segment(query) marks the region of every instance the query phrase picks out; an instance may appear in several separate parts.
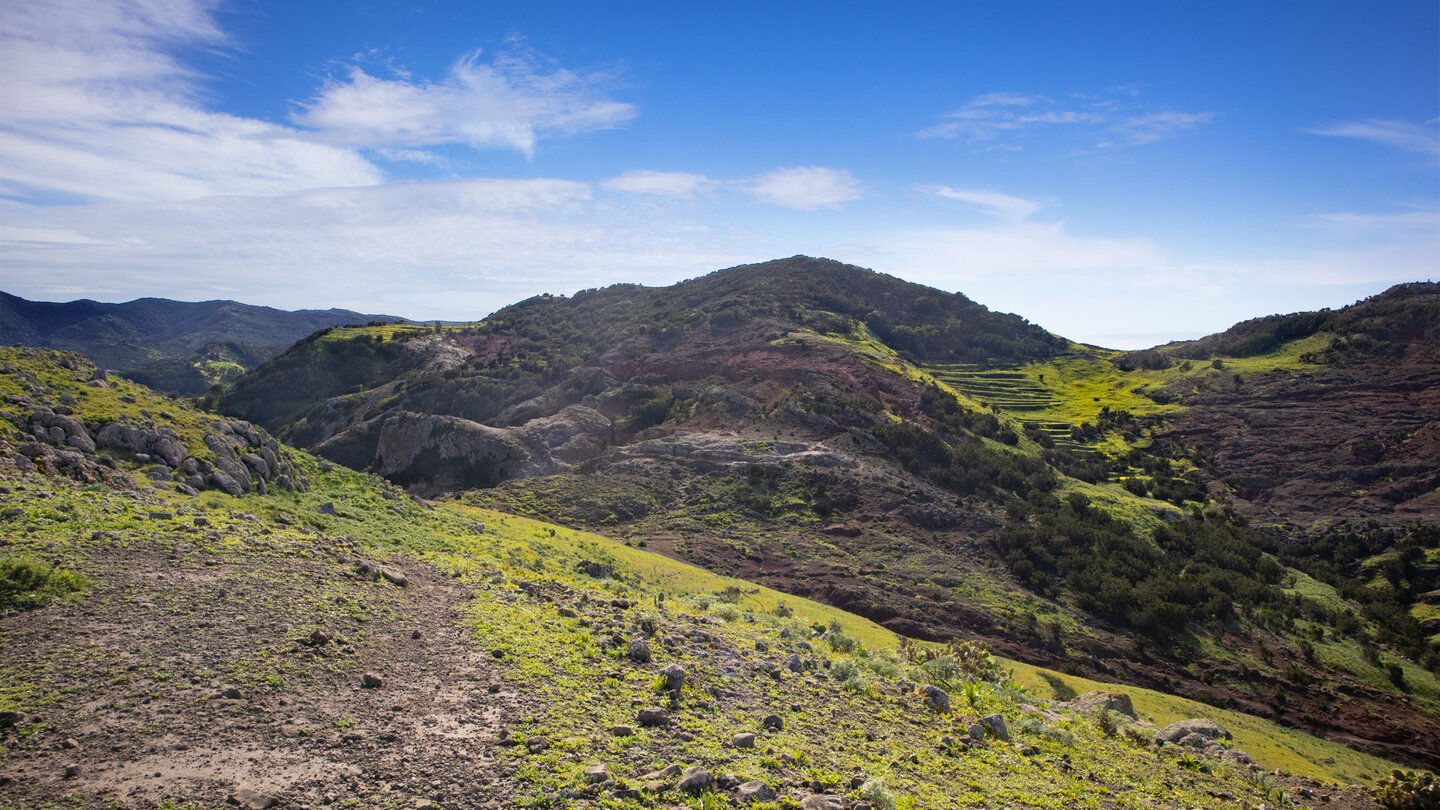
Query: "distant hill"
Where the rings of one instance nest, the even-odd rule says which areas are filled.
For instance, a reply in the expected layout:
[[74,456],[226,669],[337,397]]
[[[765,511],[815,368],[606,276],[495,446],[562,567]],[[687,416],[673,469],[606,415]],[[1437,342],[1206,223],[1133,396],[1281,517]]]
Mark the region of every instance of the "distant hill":
[[835,261],[794,257],[723,270],[662,289],[628,285],[525,300],[474,324],[335,329],[306,338],[213,397],[210,404],[344,465],[377,473],[412,491],[616,534],[646,548],[856,612],[908,637],[984,639],[1009,656],[1112,680],[1135,682],[1314,729],[1408,761],[1440,763],[1440,634],[1428,595],[1440,585],[1435,429],[1440,368],[1425,345],[1440,320],[1426,307],[1434,286],[1412,285],[1317,319],[1297,315],[1238,327],[1224,339],[1130,354],[1083,346],[969,299]]
[[0,342],[83,352],[103,368],[132,375],[158,390],[187,395],[204,394],[215,382],[226,382],[317,330],[341,325],[401,321],[393,316],[369,315],[342,309],[286,311],[228,301],[184,302],[158,298],[144,298],[124,303],[103,303],[85,299],[64,303],[37,302],[0,292]]

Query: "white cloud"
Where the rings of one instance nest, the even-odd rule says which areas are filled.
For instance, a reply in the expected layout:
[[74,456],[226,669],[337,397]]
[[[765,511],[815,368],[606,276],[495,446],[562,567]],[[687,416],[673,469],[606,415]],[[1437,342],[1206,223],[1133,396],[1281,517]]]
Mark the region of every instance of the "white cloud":
[[920,190],[946,198],[974,204],[986,209],[988,213],[1009,221],[1017,221],[1026,219],[1041,209],[1040,205],[1032,201],[1002,193],[971,189],[959,189],[946,186],[922,186]]
[[532,155],[541,137],[566,136],[619,127],[636,116],[636,106],[609,99],[607,90],[613,79],[602,73],[580,73],[544,64],[537,55],[516,46],[487,63],[481,61],[478,49],[456,61],[442,81],[416,80],[402,72],[389,79],[372,76],[356,65],[344,79],[331,79],[291,117],[294,123],[311,130],[326,143],[371,147],[418,147],[443,144],[465,144],[475,148],[511,148]]
[[759,200],[774,205],[804,210],[814,210],[820,208],[839,208],[843,203],[859,199],[863,196],[864,185],[847,170],[811,166],[777,169],[758,176],[742,184],[742,188]]
[[[621,281],[667,284],[721,267],[768,257],[750,252],[755,241],[728,231],[719,234],[672,211],[639,201],[626,207],[596,201],[591,185],[563,179],[433,181],[317,190],[272,197],[218,197],[184,202],[91,204],[86,206],[39,206],[0,201],[0,219],[13,227],[0,238],[0,254],[5,257],[5,290],[31,298],[50,300],[103,284],[111,301],[153,295],[193,300],[223,297],[287,308],[336,306],[417,317],[473,318],[540,292],[564,292]],[[96,267],[106,268],[103,280],[96,280]]]
[[714,186],[716,182],[702,175],[680,172],[667,172],[647,170],[636,170],[602,181],[600,184],[605,190],[636,194],[644,194],[681,199],[690,198]]
[[1344,122],[1306,130],[1314,134],[1360,139],[1440,158],[1440,119],[1432,119],[1423,126],[1404,121],[1373,119],[1361,122]]
[[1050,128],[1102,138],[1096,146],[1107,147],[1116,145],[1111,136],[1118,136],[1122,142],[1134,145],[1153,143],[1210,122],[1216,115],[1210,112],[1190,113],[1146,107],[1135,100],[1139,93],[1138,86],[1131,85],[1113,88],[1098,96],[1073,96],[1063,103],[1039,94],[991,93],[975,96],[957,108],[941,116],[939,122],[916,133],[921,138],[963,139],[972,142],[992,141],[1039,128]]
[[1161,111],[1122,118],[1112,129],[1133,144],[1147,144],[1166,139],[1181,132],[1194,129],[1215,119],[1215,113],[1186,113],[1174,111]]
[[307,187],[365,185],[382,179],[375,167],[352,151],[310,142],[294,130],[260,121],[205,111],[199,104],[198,76],[167,53],[174,47],[225,47],[226,41],[210,14],[211,4],[192,0],[17,0],[6,5],[6,24],[0,27],[0,87],[6,107],[0,125],[0,193],[17,196],[143,201],[188,199],[214,195],[284,193]]

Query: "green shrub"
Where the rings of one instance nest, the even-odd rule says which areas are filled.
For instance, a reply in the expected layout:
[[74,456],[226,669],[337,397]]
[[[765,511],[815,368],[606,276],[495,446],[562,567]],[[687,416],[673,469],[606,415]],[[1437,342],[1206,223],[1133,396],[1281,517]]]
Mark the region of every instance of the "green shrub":
[[859,789],[860,796],[877,810],[896,810],[897,804],[895,796],[881,777],[872,777],[864,782]]
[[1408,772],[1397,769],[1391,775],[1382,781],[1371,791],[1377,802],[1388,810],[1426,810],[1440,806],[1440,782],[1433,773],[1419,772]]
[[90,584],[82,575],[65,569],[57,569],[31,557],[13,554],[0,557],[0,613],[31,609],[52,601],[63,599],[86,589]]
[[719,602],[710,606],[709,610],[710,614],[722,619],[727,622],[733,622],[738,620],[742,617],[743,613],[740,609],[733,604],[723,602]]
[[839,630],[832,630],[826,634],[825,638],[830,647],[836,652],[855,654],[864,648],[857,639]]

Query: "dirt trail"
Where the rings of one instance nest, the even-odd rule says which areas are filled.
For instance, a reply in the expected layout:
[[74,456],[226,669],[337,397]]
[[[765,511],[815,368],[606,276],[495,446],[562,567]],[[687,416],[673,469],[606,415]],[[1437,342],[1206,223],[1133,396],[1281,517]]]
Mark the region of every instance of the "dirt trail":
[[[208,554],[174,555],[119,550],[95,556],[87,571],[98,583],[77,606],[40,609],[0,619],[0,674],[24,673],[26,681],[43,683],[47,701],[1,733],[7,759],[0,764],[0,806],[33,807],[78,794],[82,807],[151,807],[166,799],[209,807],[228,801],[241,806],[322,807],[358,799],[361,806],[472,808],[508,807],[510,793],[492,741],[522,710],[521,702],[501,677],[505,663],[493,659],[460,623],[468,590],[431,565],[396,559],[410,581],[406,587],[357,579],[354,564],[331,557]],[[384,686],[362,689],[363,673],[378,675]],[[318,644],[308,638],[317,627],[331,638]]]

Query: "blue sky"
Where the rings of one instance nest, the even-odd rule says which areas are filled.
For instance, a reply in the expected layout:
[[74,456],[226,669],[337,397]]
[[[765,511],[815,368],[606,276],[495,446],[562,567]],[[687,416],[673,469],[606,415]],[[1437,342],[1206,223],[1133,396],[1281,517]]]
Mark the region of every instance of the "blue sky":
[[1076,339],[1127,348],[1206,334],[1253,315],[1342,305],[1401,281],[1436,277],[1440,253],[1440,3],[1279,2],[741,3],[205,2],[201,0],[11,0],[0,23],[0,288],[34,299],[227,298],[288,308],[336,306],[422,318],[473,319],[526,296],[627,282],[665,284],[727,266],[802,253],[827,256],[965,294]]

